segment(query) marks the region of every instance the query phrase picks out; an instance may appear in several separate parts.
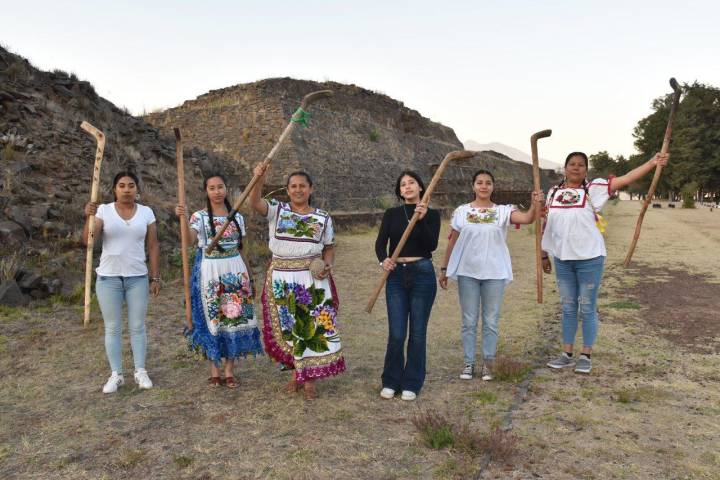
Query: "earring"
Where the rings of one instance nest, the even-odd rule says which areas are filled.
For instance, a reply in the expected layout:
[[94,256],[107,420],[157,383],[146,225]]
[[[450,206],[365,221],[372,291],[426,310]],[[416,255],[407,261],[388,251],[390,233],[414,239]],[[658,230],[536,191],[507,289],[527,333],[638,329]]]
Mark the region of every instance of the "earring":
[[137,193],[135,199],[137,201],[139,201],[141,197],[140,198],[140,193]]

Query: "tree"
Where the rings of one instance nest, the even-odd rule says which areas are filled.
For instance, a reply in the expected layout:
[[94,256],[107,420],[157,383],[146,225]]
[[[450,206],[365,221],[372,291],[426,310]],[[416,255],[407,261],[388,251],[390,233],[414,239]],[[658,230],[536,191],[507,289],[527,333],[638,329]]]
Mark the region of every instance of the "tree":
[[[672,141],[670,147],[670,163],[663,171],[657,190],[661,194],[683,191],[688,184],[695,182],[699,192],[710,192],[717,198],[720,194],[720,89],[695,82],[690,85],[683,85],[684,95],[679,105],[674,124]],[[628,160],[630,169],[638,166],[660,150],[662,143],[672,100],[672,93],[654,100],[653,105],[653,113],[639,121],[634,130],[635,146],[638,152]],[[653,176],[649,175],[632,185],[638,191],[646,191]]]

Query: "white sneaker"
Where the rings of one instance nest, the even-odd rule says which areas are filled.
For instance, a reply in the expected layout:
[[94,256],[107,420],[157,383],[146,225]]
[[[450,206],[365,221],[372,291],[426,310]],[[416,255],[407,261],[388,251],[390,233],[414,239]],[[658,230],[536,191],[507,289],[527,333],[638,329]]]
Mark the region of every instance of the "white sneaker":
[[388,387],[381,389],[380,396],[385,399],[390,399],[394,398],[395,393],[395,389],[387,388]]
[[135,381],[140,389],[149,389],[153,387],[153,385],[145,369],[140,369],[135,372],[134,377]]
[[102,389],[103,393],[108,394],[117,392],[118,387],[124,385],[124,378],[122,374],[118,374],[117,372],[113,371],[111,375]]
[[401,399],[405,401],[413,401],[415,400],[417,396],[415,392],[410,391],[406,390],[403,390],[401,395]]
[[472,364],[465,364],[465,365],[459,378],[465,380],[470,380],[473,378],[474,372],[474,365]]

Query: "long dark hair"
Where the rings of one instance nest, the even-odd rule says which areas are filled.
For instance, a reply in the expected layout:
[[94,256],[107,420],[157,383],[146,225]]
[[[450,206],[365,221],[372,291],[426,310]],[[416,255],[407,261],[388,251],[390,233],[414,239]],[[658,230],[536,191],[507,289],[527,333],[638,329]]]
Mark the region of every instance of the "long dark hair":
[[[210,178],[220,178],[227,187],[227,181],[224,175],[219,173],[212,173],[204,179],[203,185],[203,189],[206,193],[206,206],[209,218],[209,223],[212,237],[216,237],[216,229],[213,220],[213,215],[211,202],[207,193],[207,184]],[[242,251],[242,231],[237,221],[236,217],[233,213],[231,220],[235,225],[238,232],[238,249]],[[224,200],[224,204],[228,212],[229,216],[232,212],[232,207],[226,196]],[[220,252],[225,251],[218,243],[217,248]]]
[[[288,186],[289,188],[290,179],[294,176],[301,176],[305,178],[311,188],[313,186],[313,182],[311,177],[307,172],[300,170],[289,173],[287,177],[286,186],[286,190],[289,196]],[[309,205],[312,201],[312,193],[307,200]]]
[[[487,175],[491,178],[493,185],[493,191],[490,197],[490,200],[494,203],[494,199],[495,191],[494,187],[496,182],[494,176],[489,170],[481,169],[473,173],[472,180],[473,187],[476,180],[479,175]],[[473,197],[473,201],[474,199],[476,197]]]
[[397,178],[395,185],[395,194],[398,199],[402,202],[404,202],[404,199],[401,195],[400,187],[401,181],[404,176],[408,176],[412,178],[417,182],[420,187],[420,191],[419,196],[421,200],[425,191],[425,187],[424,183],[419,175],[415,171],[409,170],[403,170]]
[[115,189],[120,180],[124,177],[130,177],[135,183],[138,193],[140,192],[140,185],[138,177],[134,172],[127,170],[122,170],[117,173],[114,178],[112,183],[111,192],[115,201],[118,201],[115,193]]

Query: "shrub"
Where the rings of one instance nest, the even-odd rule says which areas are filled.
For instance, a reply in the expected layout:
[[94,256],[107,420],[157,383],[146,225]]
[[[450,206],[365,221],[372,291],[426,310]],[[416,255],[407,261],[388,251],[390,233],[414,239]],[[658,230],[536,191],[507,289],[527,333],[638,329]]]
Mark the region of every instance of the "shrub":
[[691,182],[684,186],[681,191],[683,201],[682,208],[695,208],[695,195],[698,189],[698,186],[696,182]]
[[441,449],[453,445],[453,427],[448,418],[441,414],[435,411],[429,410],[415,415],[412,419],[413,424],[420,433],[423,443],[428,447],[434,449]]
[[508,382],[515,383],[521,382],[531,372],[531,367],[526,363],[515,360],[505,356],[498,356],[495,361],[492,369],[495,379]]
[[379,131],[376,129],[374,129],[370,132],[369,137],[370,141],[375,142],[376,142],[379,140],[380,136]]
[[428,447],[434,449],[440,449],[448,447],[456,451],[475,457],[483,455],[488,455],[492,461],[497,461],[509,463],[518,455],[518,437],[511,432],[497,427],[486,433],[474,429],[467,424],[457,425],[450,421],[446,416],[435,411],[430,410],[416,414],[411,421],[420,434],[423,442]]

